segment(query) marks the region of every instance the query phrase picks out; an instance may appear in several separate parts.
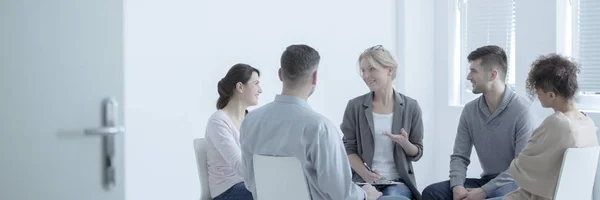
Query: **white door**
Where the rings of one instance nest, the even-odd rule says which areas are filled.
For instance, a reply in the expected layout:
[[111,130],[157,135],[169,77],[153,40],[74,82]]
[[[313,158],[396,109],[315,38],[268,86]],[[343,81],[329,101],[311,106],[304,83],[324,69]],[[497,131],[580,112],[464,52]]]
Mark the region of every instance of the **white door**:
[[[122,104],[117,109],[108,106],[109,112],[105,114],[103,104],[106,98],[112,97],[116,103],[123,103],[124,84],[123,61],[123,8],[121,0],[0,0],[0,200],[124,200],[123,133],[112,136],[100,136],[105,133],[122,131],[123,108]],[[113,125],[118,128],[94,129]],[[106,120],[103,115],[120,118]]]

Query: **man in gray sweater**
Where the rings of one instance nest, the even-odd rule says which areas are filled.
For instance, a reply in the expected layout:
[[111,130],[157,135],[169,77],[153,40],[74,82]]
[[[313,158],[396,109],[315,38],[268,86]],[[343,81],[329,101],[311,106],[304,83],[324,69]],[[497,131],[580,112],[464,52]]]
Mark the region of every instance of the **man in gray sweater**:
[[[430,185],[423,192],[422,196],[424,200],[481,200],[489,198],[502,196],[518,188],[509,172],[508,168],[511,162],[521,151],[526,145],[535,126],[533,114],[529,108],[530,103],[525,98],[517,96],[515,92],[504,82],[507,72],[507,56],[503,49],[497,46],[485,46],[477,49],[469,54],[467,58],[470,64],[470,71],[467,78],[472,84],[474,93],[483,95],[465,105],[460,118],[454,148],[454,152],[451,156],[450,167],[450,180]],[[470,163],[471,150],[474,145],[483,171],[480,179],[466,178],[467,167]]]

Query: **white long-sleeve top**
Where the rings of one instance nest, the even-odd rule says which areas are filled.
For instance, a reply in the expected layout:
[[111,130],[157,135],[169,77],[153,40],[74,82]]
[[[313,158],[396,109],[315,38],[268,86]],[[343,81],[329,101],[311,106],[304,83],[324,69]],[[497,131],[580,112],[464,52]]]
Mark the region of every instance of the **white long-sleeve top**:
[[243,171],[240,144],[239,132],[229,117],[222,110],[218,110],[210,116],[207,124],[205,137],[207,142],[207,154],[208,174],[209,188],[212,199],[213,198],[221,194],[234,185],[243,181]]

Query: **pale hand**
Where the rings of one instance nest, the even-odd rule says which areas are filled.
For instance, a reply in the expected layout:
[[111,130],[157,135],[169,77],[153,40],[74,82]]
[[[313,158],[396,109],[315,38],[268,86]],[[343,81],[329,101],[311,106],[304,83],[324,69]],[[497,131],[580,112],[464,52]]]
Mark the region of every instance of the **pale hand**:
[[470,189],[466,189],[469,191],[467,195],[464,199],[465,200],[484,200],[487,196],[483,189],[481,188],[468,188]]
[[365,184],[365,185],[361,187],[365,192],[366,194],[366,199],[369,200],[375,200],[382,196],[382,193],[377,190],[376,188],[369,184]]
[[374,172],[376,173],[371,172],[365,168],[362,174],[359,174],[364,181],[369,184],[374,182],[380,179],[381,177],[378,170],[374,169]]
[[462,186],[456,186],[452,188],[453,192],[453,200],[462,200],[466,197],[469,192],[469,191]]
[[383,134],[387,136],[393,141],[400,144],[404,144],[408,142],[408,136],[407,132],[403,129],[401,129],[401,133],[399,135],[388,133],[390,132],[385,131]]

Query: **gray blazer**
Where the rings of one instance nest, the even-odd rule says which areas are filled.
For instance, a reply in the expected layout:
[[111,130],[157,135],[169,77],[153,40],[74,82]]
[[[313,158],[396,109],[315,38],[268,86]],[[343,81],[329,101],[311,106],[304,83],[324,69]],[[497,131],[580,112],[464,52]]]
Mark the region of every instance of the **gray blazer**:
[[[418,153],[415,157],[407,156],[400,144],[395,143],[393,154],[396,167],[400,176],[403,181],[410,189],[415,199],[421,200],[421,194],[417,189],[412,162],[418,161],[423,156],[423,125],[420,106],[416,100],[401,94],[394,91],[395,99],[392,128],[392,134],[400,134],[402,127],[406,130],[409,136],[409,141],[418,147]],[[371,167],[374,155],[374,141],[372,133],[374,131],[372,103],[373,91],[364,95],[355,98],[349,101],[346,108],[341,126],[341,130],[344,135],[343,140],[347,154],[357,154],[366,163]],[[353,171],[353,181],[358,182],[364,182],[360,176]]]

